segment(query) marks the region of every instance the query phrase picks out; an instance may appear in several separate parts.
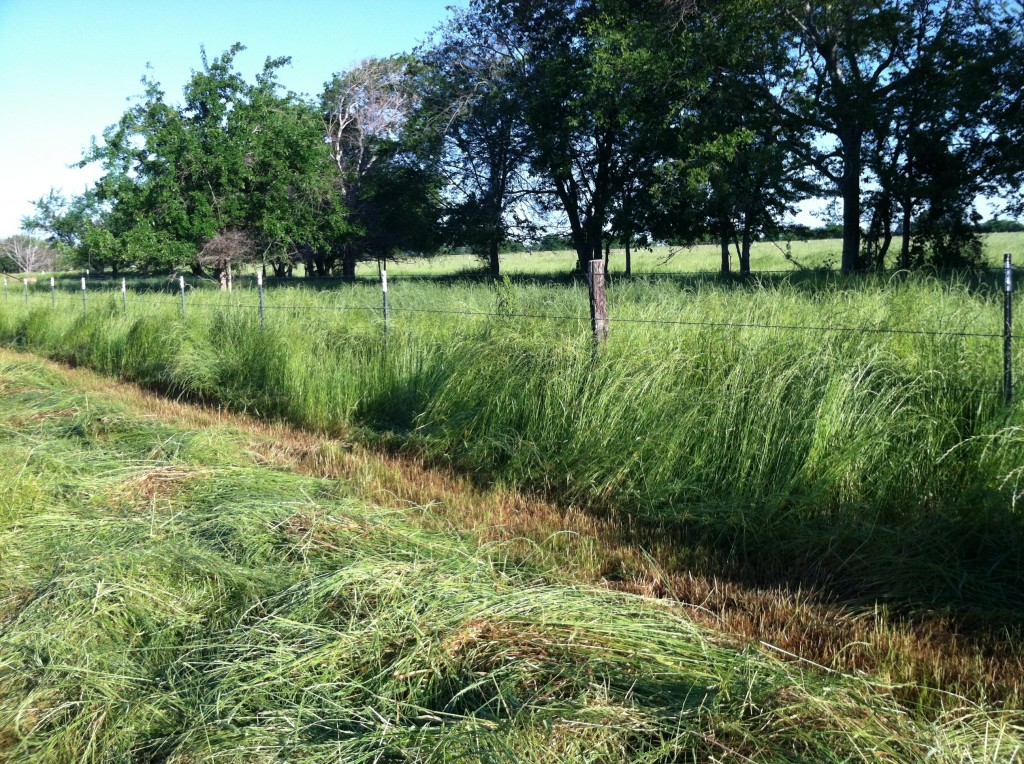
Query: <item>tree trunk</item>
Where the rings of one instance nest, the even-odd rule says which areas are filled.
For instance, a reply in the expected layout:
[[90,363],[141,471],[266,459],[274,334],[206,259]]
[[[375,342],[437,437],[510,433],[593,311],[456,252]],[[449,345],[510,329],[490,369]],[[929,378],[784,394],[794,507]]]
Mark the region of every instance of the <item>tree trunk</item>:
[[750,273],[750,260],[752,241],[751,229],[748,222],[744,220],[742,236],[742,246],[739,257],[739,268],[741,276],[748,276]]
[[499,242],[494,238],[487,243],[488,251],[488,266],[489,274],[493,277],[497,279],[500,275]]
[[346,246],[343,253],[342,262],[342,276],[345,281],[354,281],[356,273],[356,254],[354,250],[351,246]]
[[891,215],[891,204],[887,206],[886,214],[882,221],[883,231],[883,240],[878,259],[878,270],[883,270],[885,266],[885,259],[892,244],[893,237]]
[[631,276],[632,271],[631,266],[631,237],[627,235],[625,242],[625,274],[627,277]]
[[861,200],[860,195],[860,179],[862,167],[861,152],[863,132],[859,125],[843,131],[840,137],[844,162],[840,191],[843,203],[843,243],[841,261],[842,273],[851,273],[859,268]]
[[911,223],[913,204],[909,199],[904,199],[902,205],[902,238],[899,265],[900,268],[906,270],[910,268]]
[[719,218],[719,229],[721,260],[721,274],[726,275],[731,274],[730,233],[728,219],[724,215]]

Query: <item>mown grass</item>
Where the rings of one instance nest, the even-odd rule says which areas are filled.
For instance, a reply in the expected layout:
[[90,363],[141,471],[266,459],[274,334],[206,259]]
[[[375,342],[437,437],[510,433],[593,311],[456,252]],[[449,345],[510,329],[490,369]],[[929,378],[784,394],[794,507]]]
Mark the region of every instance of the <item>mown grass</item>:
[[508,564],[502,546],[476,547],[448,533],[419,530],[400,514],[352,500],[344,483],[313,479],[255,465],[244,437],[214,428],[194,431],[132,416],[106,396],[80,393],[34,362],[1,359],[0,464],[5,475],[0,497],[0,760],[15,762],[410,761],[816,761],[1015,761],[1021,754],[1020,720],[949,697],[941,717],[929,721],[900,709],[889,688],[867,681],[817,673],[722,645],[670,606],[571,584],[550,570]]
[[[710,279],[617,281],[611,288],[612,335],[607,347],[595,354],[590,343],[582,284],[395,282],[389,335],[384,336],[377,288],[360,284],[319,293],[295,288],[268,290],[267,327],[260,328],[253,292],[189,294],[187,322],[174,298],[131,295],[125,316],[118,296],[92,296],[85,316],[78,301],[61,302],[56,312],[40,297],[26,310],[17,299],[0,305],[0,335],[20,346],[179,396],[281,419],[328,434],[361,427],[362,439],[420,455],[486,482],[503,481],[602,516],[634,535],[639,545],[671,549],[672,571],[688,570],[757,588],[810,592],[871,612],[877,603],[915,618],[951,618],[954,631],[981,629],[1019,658],[1024,536],[1016,506],[1024,456],[1019,406],[1003,407],[999,338],[740,328],[720,324],[882,328],[999,334],[1001,311],[998,295],[983,282],[922,277],[846,279],[815,275],[742,284]],[[631,573],[606,565],[601,575],[628,583]],[[956,691],[985,697],[987,686]],[[941,669],[927,679],[942,688]],[[711,325],[641,323],[667,320]],[[989,675],[983,665],[967,675]]]

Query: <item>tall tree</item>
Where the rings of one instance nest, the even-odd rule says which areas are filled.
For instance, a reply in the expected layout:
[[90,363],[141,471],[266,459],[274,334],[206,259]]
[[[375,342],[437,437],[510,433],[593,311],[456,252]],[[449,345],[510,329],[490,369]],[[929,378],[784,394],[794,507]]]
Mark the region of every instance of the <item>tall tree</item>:
[[589,260],[601,258],[616,204],[649,154],[641,148],[649,144],[647,130],[662,126],[667,112],[665,80],[656,74],[662,65],[649,46],[637,44],[653,20],[664,20],[664,5],[660,2],[628,2],[624,0],[520,0],[513,2],[474,0],[469,9],[506,48],[517,50],[523,64],[513,85],[520,99],[529,145],[529,170],[540,182],[550,204],[544,212],[564,216],[577,257],[577,268],[584,270]]
[[741,273],[749,273],[751,247],[755,238],[774,232],[797,201],[815,191],[795,154],[807,141],[808,130],[802,123],[776,108],[776,99],[786,98],[789,57],[780,42],[787,34],[777,15],[761,12],[756,1],[743,0],[715,3],[696,3],[680,0],[670,3],[678,21],[669,30],[677,40],[678,59],[673,66],[673,80],[689,84],[678,92],[680,115],[676,145],[659,168],[653,202],[666,207],[655,214],[659,237],[687,241],[697,238],[717,238],[721,251],[721,269],[724,274],[731,271],[731,249],[735,246]]
[[970,69],[979,74],[983,82],[969,76],[964,80],[977,99],[970,109],[983,139],[975,143],[988,194],[1004,199],[1004,211],[1019,216],[1024,215],[1024,4],[1018,0],[1014,2],[988,3],[996,7],[991,22],[979,31],[985,38],[982,49],[987,54],[972,61]]
[[249,83],[234,69],[234,59],[245,47],[238,43],[211,61],[202,52],[202,68],[194,72],[185,87],[181,106],[168,103],[159,84],[146,79],[144,97],[88,151],[82,163],[100,162],[105,172],[96,187],[95,198],[106,208],[105,227],[126,260],[142,268],[202,268],[198,256],[210,242],[230,232],[240,232],[257,244],[258,258],[270,260],[281,274],[286,271],[291,257],[301,246],[320,243],[344,226],[344,209],[332,193],[333,172],[329,150],[324,143],[319,110],[290,93],[281,94],[276,73],[289,59],[267,59],[254,83]]
[[1015,86],[1005,73],[1017,55],[1000,33],[1013,24],[1003,3],[978,0],[968,3],[921,3],[913,9],[912,31],[894,57],[893,70],[900,74],[882,102],[869,141],[866,168],[872,171],[877,190],[873,192],[872,238],[881,238],[881,244],[864,250],[880,268],[891,240],[890,219],[898,217],[902,244],[898,263],[904,268],[924,260],[943,265],[966,264],[981,257],[972,219],[974,197],[993,187],[992,180],[1002,175],[1001,163],[985,157],[994,127],[985,119],[992,107],[1002,108]]
[[424,72],[424,105],[420,112],[419,129],[440,132],[443,141],[440,166],[446,183],[446,232],[451,245],[471,245],[484,256],[491,276],[500,275],[499,251],[521,214],[532,185],[526,172],[528,144],[521,93],[517,89],[525,64],[520,46],[513,44],[491,20],[478,13],[459,11],[442,27],[436,40],[420,53]]
[[436,227],[439,204],[435,149],[421,133],[413,133],[406,128],[422,101],[419,85],[406,57],[400,56],[381,59],[369,59],[343,73],[336,74],[326,86],[321,101],[327,124],[327,137],[335,165],[335,187],[350,215],[350,233],[337,240],[332,256],[341,256],[343,276],[353,278],[358,260],[373,259],[384,260],[397,251],[430,252],[436,247]]
[[836,2],[790,2],[765,4],[770,11],[780,15],[780,21],[789,25],[790,36],[782,42],[790,55],[789,87],[780,91],[779,110],[798,119],[817,132],[817,139],[804,145],[804,159],[834,185],[842,203],[843,228],[842,269],[847,273],[860,267],[861,227],[865,140],[882,120],[888,99],[914,76],[913,61],[903,54],[919,39],[932,39],[945,34],[945,24],[956,3],[952,0],[937,4],[926,0],[840,0]]

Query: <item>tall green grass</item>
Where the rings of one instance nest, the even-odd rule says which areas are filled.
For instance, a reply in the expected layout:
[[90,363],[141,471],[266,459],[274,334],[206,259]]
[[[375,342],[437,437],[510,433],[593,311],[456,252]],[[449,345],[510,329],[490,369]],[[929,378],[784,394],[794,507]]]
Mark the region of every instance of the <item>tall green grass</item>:
[[[821,674],[717,642],[670,605],[567,583],[554,572],[508,565],[502,548],[475,548],[454,536],[417,530],[395,513],[354,502],[343,485],[252,465],[243,436],[217,430],[189,431],[130,416],[103,395],[84,395],[32,362],[0,360],[0,620],[0,762],[98,762],[518,762],[857,761],[1012,762],[1021,757],[1022,733],[1017,716],[947,698],[939,718],[927,720],[898,706],[889,688],[860,679]],[[99,324],[78,326],[79,340],[97,348]],[[139,323],[127,321],[123,353],[141,341]],[[168,331],[188,347],[193,335],[167,322]]]
[[501,480],[674,533],[696,561],[723,572],[775,583],[824,582],[843,597],[884,598],[924,608],[947,606],[1017,611],[1024,606],[1024,535],[1016,506],[1024,456],[1021,408],[1001,403],[1001,341],[993,337],[919,335],[726,326],[841,327],[995,334],[1002,329],[998,294],[975,281],[914,277],[843,279],[820,276],[739,284],[710,279],[617,282],[609,293],[613,332],[606,347],[595,353],[588,336],[585,289],[581,284],[453,284],[398,282],[392,288],[392,318],[385,336],[376,288],[359,284],[321,293],[292,288],[268,291],[266,327],[261,327],[252,293],[192,295],[186,322],[173,299],[132,295],[126,315],[117,296],[52,311],[41,299],[28,309],[13,299],[0,306],[0,336],[21,347],[180,395],[332,432],[354,428],[488,480]]

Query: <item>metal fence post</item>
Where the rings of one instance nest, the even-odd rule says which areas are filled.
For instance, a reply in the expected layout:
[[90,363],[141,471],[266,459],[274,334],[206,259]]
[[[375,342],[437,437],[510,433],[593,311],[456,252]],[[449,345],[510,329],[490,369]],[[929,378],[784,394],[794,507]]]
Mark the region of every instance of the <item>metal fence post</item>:
[[5,276],[3,280],[4,288],[4,296],[5,300],[9,298],[8,289],[8,280],[6,276]]
[[181,299],[181,307],[183,321],[186,317],[185,290],[185,284],[183,276],[179,276],[179,280]]
[[265,327],[265,316],[264,293],[264,288],[262,272],[258,271],[257,274],[257,280],[259,296],[259,311],[261,328]]
[[83,276],[81,279],[81,284],[83,304],[83,315],[85,315],[87,311],[87,305],[86,282],[86,278]]
[[127,313],[127,307],[126,284],[126,280],[123,276],[122,280],[121,287],[123,307],[124,312]]
[[387,274],[386,269],[381,269],[381,276],[382,284],[383,306],[384,328],[384,334],[387,335],[389,330],[389,312],[388,289]]
[[1013,291],[1012,256],[1008,252],[1004,257],[1004,365],[1004,400],[1007,405],[1012,404],[1013,392],[1012,343],[1012,295]]
[[29,288],[28,277],[26,277],[23,282],[24,286],[25,296],[25,303],[27,308],[29,301]]
[[55,279],[52,275],[50,278],[51,294],[51,298],[52,306],[55,310],[56,305],[55,294]]

